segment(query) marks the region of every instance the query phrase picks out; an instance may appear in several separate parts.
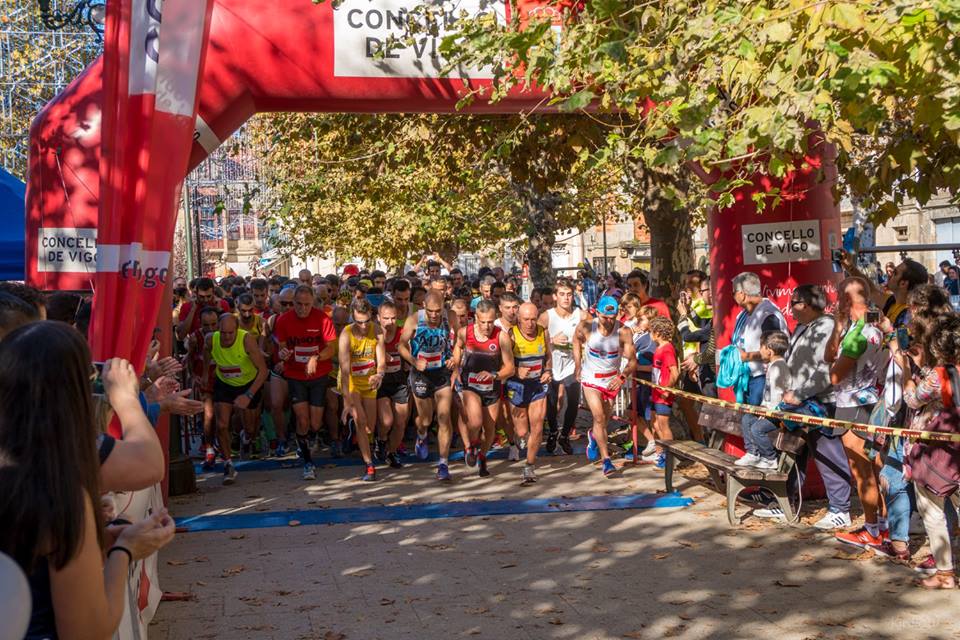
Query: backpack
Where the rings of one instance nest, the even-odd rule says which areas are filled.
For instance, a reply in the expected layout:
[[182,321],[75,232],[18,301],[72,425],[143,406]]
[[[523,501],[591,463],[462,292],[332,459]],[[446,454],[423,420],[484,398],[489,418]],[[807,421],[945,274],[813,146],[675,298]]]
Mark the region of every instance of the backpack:
[[[918,440],[911,447],[905,458],[905,462],[909,468],[909,477],[913,482],[940,497],[949,497],[960,488],[960,443]],[[942,433],[960,434],[960,373],[954,365],[936,368],[940,378],[943,409],[931,419],[927,426],[927,431]]]

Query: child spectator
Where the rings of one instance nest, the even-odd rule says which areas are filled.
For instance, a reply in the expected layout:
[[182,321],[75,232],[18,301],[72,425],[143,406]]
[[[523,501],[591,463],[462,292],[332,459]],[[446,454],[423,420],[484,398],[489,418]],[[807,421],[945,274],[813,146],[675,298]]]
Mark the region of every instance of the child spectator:
[[[778,331],[764,333],[761,339],[760,348],[761,357],[767,368],[766,378],[761,406],[774,411],[780,404],[784,394],[791,389],[789,368],[784,358],[789,348],[790,341],[786,333]],[[761,469],[776,469],[778,465],[776,450],[767,435],[778,428],[773,423],[764,418],[753,416],[751,420],[744,420],[743,425],[743,436],[747,453],[736,462],[736,466],[754,466]]]
[[[649,321],[649,332],[657,346],[652,359],[652,382],[664,387],[675,387],[679,379],[679,365],[675,349],[672,342],[675,334],[675,327],[671,320],[659,315]],[[653,408],[653,429],[658,439],[663,440],[674,439],[669,422],[672,412],[673,394],[654,388],[651,393],[651,400]],[[660,469],[665,467],[665,454],[661,448],[657,447],[656,467]]]
[[[650,321],[660,315],[655,307],[640,307],[635,317],[635,324],[624,324],[631,329],[638,362],[637,377],[643,380],[652,381],[652,369],[653,359],[657,346],[649,331]],[[655,445],[655,436],[651,426],[652,422],[652,388],[643,384],[637,384],[634,406],[640,427],[639,432],[647,443],[641,454],[641,462],[652,463],[656,462],[657,456]],[[634,294],[627,294],[626,298]]]

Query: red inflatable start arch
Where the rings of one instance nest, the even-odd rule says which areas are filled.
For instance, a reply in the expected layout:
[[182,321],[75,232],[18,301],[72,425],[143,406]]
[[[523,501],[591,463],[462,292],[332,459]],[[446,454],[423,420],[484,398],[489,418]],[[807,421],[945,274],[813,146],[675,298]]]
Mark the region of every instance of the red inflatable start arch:
[[[189,164],[191,169],[255,113],[269,111],[337,112],[453,112],[457,101],[469,90],[489,83],[478,70],[465,70],[470,80],[440,78],[430,39],[381,61],[370,54],[391,29],[397,30],[404,8],[418,5],[418,0],[346,0],[335,10],[327,3],[316,5],[310,0],[213,0],[209,33],[198,85],[196,129]],[[100,129],[104,91],[104,66],[99,59],[42,110],[31,129],[31,153],[27,200],[27,270],[29,283],[46,290],[61,289],[89,290],[97,269],[96,244],[100,188]],[[834,283],[828,252],[839,241],[839,213],[829,190],[835,177],[829,144],[815,145],[805,168],[788,177],[789,197],[777,208],[757,217],[750,193],[766,187],[759,179],[753,189],[744,189],[731,209],[714,213],[710,220],[711,262],[718,319],[735,315],[728,285],[730,278],[744,269],[758,272],[771,296],[784,307],[792,287],[801,282]],[[499,113],[533,109],[542,102],[543,94],[517,92],[495,105],[476,100],[467,111]],[[156,247],[143,240],[143,251],[170,252],[172,221],[157,221]],[[458,7],[476,10],[507,11],[506,3],[487,0],[460,0]],[[138,334],[153,328],[153,316],[125,320]],[[143,286],[159,286],[165,277],[161,276]],[[719,345],[728,343],[727,335],[720,335]],[[717,324],[728,331],[732,321]]]

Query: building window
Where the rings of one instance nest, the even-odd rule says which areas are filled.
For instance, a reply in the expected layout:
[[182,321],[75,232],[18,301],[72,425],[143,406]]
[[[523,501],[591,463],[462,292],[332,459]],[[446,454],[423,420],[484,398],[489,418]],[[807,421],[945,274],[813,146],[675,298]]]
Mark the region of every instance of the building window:
[[227,238],[231,241],[236,241],[240,239],[241,229],[240,210],[236,209],[228,209],[227,228]]
[[901,242],[908,241],[909,237],[908,227],[904,226],[894,227],[896,234],[897,240]]
[[200,210],[200,221],[201,235],[204,250],[219,249],[223,249],[223,234],[222,221],[219,208],[213,206],[203,206]]

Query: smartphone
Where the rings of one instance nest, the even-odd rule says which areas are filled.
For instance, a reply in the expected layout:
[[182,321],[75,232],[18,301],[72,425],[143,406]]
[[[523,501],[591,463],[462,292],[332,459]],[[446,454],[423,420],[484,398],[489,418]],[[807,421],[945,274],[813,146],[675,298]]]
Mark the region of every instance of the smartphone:
[[880,315],[879,311],[871,310],[872,311],[867,311],[865,319],[866,323],[871,324],[878,324],[880,321]]
[[96,375],[92,380],[93,394],[102,396],[105,392],[103,381],[103,372],[104,362],[92,362],[93,366],[96,371]]
[[843,250],[839,249],[835,249],[831,251],[831,258],[833,270],[836,273],[841,273],[843,270],[842,262],[843,260]]
[[901,350],[906,350],[910,348],[911,343],[911,339],[908,332],[906,328],[901,327],[897,329],[896,333],[896,337],[898,346]]

